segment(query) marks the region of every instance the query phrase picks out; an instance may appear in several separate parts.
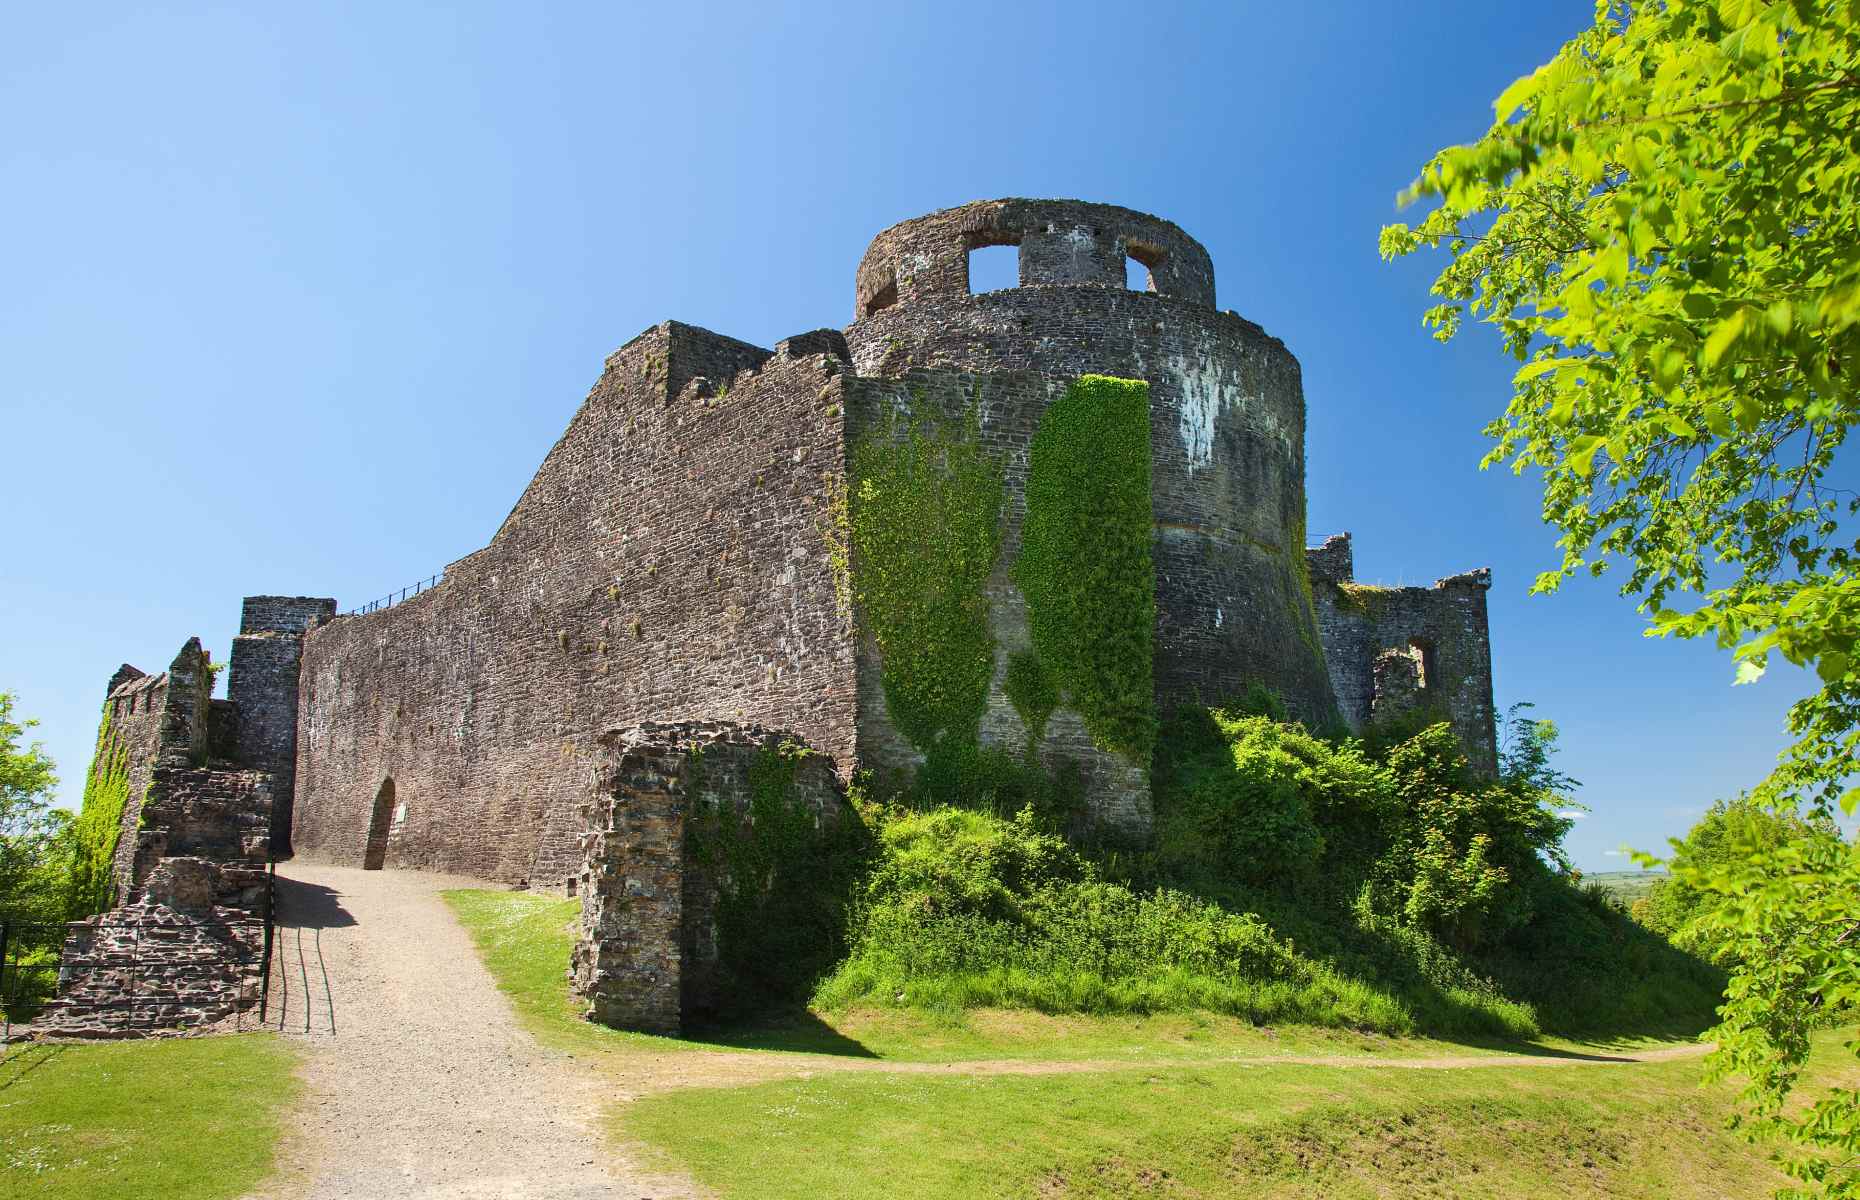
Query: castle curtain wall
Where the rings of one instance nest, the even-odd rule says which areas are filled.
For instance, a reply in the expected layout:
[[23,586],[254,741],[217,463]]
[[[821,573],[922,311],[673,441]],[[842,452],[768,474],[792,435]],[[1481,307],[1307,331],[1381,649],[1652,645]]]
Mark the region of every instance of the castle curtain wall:
[[375,796],[391,778],[395,795],[386,864],[454,872],[505,882],[559,883],[579,867],[579,812],[601,732],[645,721],[724,719],[791,729],[844,765],[852,763],[855,687],[850,617],[839,598],[827,549],[830,501],[845,485],[840,361],[803,337],[771,352],[690,327],[667,322],[610,356],[603,375],[490,545],[451,566],[439,586],[379,613],[339,618],[307,635],[300,687],[294,848],[309,858],[361,865]]

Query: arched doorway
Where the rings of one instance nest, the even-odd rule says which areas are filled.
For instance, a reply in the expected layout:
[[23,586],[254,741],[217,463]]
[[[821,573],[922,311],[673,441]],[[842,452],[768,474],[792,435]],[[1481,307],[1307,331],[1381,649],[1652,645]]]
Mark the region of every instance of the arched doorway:
[[395,806],[395,784],[390,776],[384,780],[376,796],[365,849],[363,866],[364,870],[380,870],[384,867],[391,821]]

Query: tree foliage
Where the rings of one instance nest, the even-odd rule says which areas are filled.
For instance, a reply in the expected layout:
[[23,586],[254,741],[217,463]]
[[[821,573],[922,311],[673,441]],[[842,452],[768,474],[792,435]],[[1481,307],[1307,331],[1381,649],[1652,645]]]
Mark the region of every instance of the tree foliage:
[[22,739],[37,721],[15,717],[15,697],[0,691],[0,920],[19,922],[48,922],[63,919],[62,864],[69,814],[51,807],[51,793],[56,784],[55,767],[39,742],[24,744]]
[[[1857,805],[1850,772],[1860,749],[1860,545],[1853,525],[1860,501],[1838,487],[1841,450],[1860,401],[1860,6],[1850,0],[1600,3],[1593,26],[1497,98],[1494,124],[1480,140],[1437,153],[1406,196],[1438,201],[1419,222],[1382,231],[1385,257],[1443,245],[1449,254],[1426,319],[1445,341],[1468,314],[1493,325],[1520,366],[1487,463],[1543,472],[1545,519],[1559,529],[1563,562],[1534,585],[1550,592],[1570,573],[1625,568],[1621,589],[1650,615],[1652,636],[1708,637],[1733,652],[1738,682],[1759,677],[1773,654],[1816,672],[1818,688],[1789,711],[1793,744],[1757,794],[1767,804]],[[1778,1117],[1807,1043],[1776,1031],[1796,1005],[1825,1003],[1850,984],[1860,940],[1853,932],[1852,849],[1819,841],[1758,850],[1698,873],[1694,885],[1728,897],[1716,920],[1764,952],[1733,979],[1714,1064],[1749,1076],[1760,1130],[1810,1148],[1793,1169],[1830,1195],[1860,1196],[1860,1097],[1834,1090],[1799,1118]],[[1846,917],[1832,900],[1846,886]]]
[[1787,844],[1810,838],[1839,840],[1838,828],[1825,814],[1775,810],[1745,795],[1714,803],[1683,839],[1673,839],[1668,875],[1655,881],[1646,895],[1634,903],[1634,918],[1689,950],[1727,966],[1736,965],[1732,947],[1716,937],[1715,921],[1708,911],[1717,905],[1715,888],[1694,886],[1693,880],[1709,880],[1726,871],[1740,871],[1744,860],[1768,855]]

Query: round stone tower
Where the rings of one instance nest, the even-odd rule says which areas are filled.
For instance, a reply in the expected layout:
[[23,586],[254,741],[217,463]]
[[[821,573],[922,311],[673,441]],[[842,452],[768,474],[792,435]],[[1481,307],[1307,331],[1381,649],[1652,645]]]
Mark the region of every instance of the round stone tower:
[[[1160,707],[1187,700],[1219,703],[1260,684],[1279,692],[1297,717],[1325,724],[1337,713],[1320,646],[1305,567],[1304,410],[1299,363],[1278,340],[1231,312],[1216,311],[1213,266],[1205,249],[1171,222],[1120,207],[1064,200],[1005,199],[972,203],[897,224],[874,238],[857,271],[855,322],[844,332],[858,375],[892,378],[918,367],[981,372],[1025,371],[1063,382],[1088,373],[1146,380],[1150,387],[1157,616],[1154,669]],[[970,252],[1000,244],[1018,247],[1018,287],[982,294],[969,290]],[[1148,281],[1146,291],[1127,288],[1127,270]]]

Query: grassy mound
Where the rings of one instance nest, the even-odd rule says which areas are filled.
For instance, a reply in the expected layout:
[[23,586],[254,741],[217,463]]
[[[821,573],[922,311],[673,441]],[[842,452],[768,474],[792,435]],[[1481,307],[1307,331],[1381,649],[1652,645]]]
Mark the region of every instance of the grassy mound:
[[815,1006],[835,1009],[858,1003],[926,1008],[1023,1007],[1050,1013],[1219,1012],[1262,1022],[1300,1022],[1406,1034],[1529,1036],[1542,1032],[1692,1031],[1708,1023],[1723,984],[1718,972],[1642,928],[1599,891],[1582,888],[1560,854],[1567,823],[1540,745],[1495,780],[1472,773],[1447,727],[1438,725],[1366,742],[1323,739],[1269,716],[1192,708],[1166,724],[1154,771],[1156,837],[1150,846],[1090,856],[1051,830],[1032,809],[1003,818],[996,795],[965,808],[875,813],[877,850],[850,920],[845,955],[814,992]]
[[[1100,878],[1097,869],[1059,837],[1036,828],[1029,813],[1008,821],[978,812],[942,809],[896,817],[880,827],[880,856],[862,899],[848,955],[815,992],[815,1005],[832,1010],[860,1002],[930,1008],[1023,1007],[1050,1013],[1219,1012],[1263,1023],[1293,1022],[1407,1033],[1418,1030],[1415,1005],[1388,989],[1340,974],[1279,938],[1261,918],[1166,888],[1143,893]],[[1525,1037],[1537,1030],[1528,1009],[1466,987],[1426,1014],[1435,1029]]]

